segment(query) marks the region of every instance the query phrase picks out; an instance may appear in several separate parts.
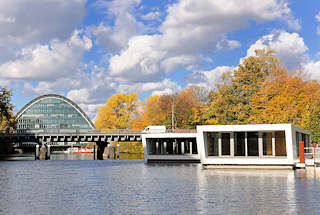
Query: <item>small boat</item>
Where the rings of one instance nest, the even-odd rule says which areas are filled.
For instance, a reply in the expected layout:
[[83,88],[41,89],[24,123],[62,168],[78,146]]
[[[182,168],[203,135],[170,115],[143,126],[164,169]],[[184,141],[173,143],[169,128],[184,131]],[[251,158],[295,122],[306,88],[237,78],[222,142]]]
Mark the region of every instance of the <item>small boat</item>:
[[94,152],[92,151],[94,150],[90,149],[83,148],[77,151],[71,152],[74,154],[90,154]]
[[80,151],[79,150],[79,148],[75,147],[71,147],[69,148],[65,151],[63,152],[65,153],[69,153],[70,154],[76,152]]

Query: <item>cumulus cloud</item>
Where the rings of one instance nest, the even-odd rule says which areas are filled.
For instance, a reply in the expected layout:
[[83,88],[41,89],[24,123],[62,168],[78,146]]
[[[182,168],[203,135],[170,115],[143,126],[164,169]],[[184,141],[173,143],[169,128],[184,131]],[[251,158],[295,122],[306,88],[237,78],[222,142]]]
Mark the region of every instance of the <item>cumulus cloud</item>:
[[275,51],[275,55],[281,62],[284,65],[290,70],[296,69],[296,68],[301,66],[305,62],[309,59],[306,53],[308,51],[308,47],[306,46],[302,37],[297,33],[290,33],[283,31],[279,31],[264,36],[255,42],[255,44],[251,45],[247,52],[247,56],[255,56],[255,49],[262,49],[271,50]]
[[169,6],[167,12],[168,14],[161,26],[159,28],[159,34],[135,36],[129,40],[128,47],[110,59],[110,74],[132,81],[141,80],[149,81],[153,78],[161,78],[165,74],[180,66],[187,69],[198,63],[199,59],[203,59],[203,55],[222,50],[235,48],[240,46],[239,42],[227,38],[227,33],[246,27],[251,20],[258,22],[263,22],[278,19],[287,19],[294,20],[290,10],[285,2],[274,0],[268,0],[257,3],[257,1],[249,0],[239,2],[238,0],[222,1],[197,0],[199,1],[185,0]]
[[82,59],[84,52],[89,50],[92,46],[91,40],[85,36],[80,36],[79,32],[76,31],[67,41],[52,40],[48,45],[42,45],[38,44],[30,47],[24,48],[17,53],[17,60],[9,61],[0,65],[0,77],[8,79],[19,79],[37,81],[50,80],[60,78],[60,77],[71,76],[76,72]]
[[216,89],[216,85],[222,83],[222,74],[226,73],[227,72],[233,72],[234,68],[233,67],[225,66],[220,66],[208,71],[196,71],[191,74],[186,80],[189,84],[190,85],[196,85],[205,87],[212,90]]
[[85,15],[85,8],[86,0],[70,0],[66,1],[56,0],[47,1],[39,0],[11,0],[9,1],[0,1],[0,44],[11,45],[9,46],[28,45],[34,43],[45,42],[53,38],[66,39],[81,22]]
[[310,75],[310,79],[312,79],[320,81],[320,61],[311,61],[303,65],[304,70]]
[[255,44],[251,45],[247,52],[247,56],[254,56],[255,54],[254,50],[259,49],[274,50],[276,56],[281,62],[285,66],[291,71],[298,68],[302,68],[303,71],[305,71],[308,78],[316,80],[320,80],[320,61],[309,60],[311,57],[307,54],[308,48],[305,44],[303,38],[299,34],[295,33],[290,33],[283,31],[277,31],[277,32],[270,34],[264,36],[255,42]]
[[133,16],[134,9],[140,2],[140,0],[118,0],[116,1],[98,1],[95,5],[96,7],[101,9],[105,12],[108,17],[112,17],[115,19],[114,23],[115,24],[111,26],[106,23],[101,22],[98,26],[91,26],[87,28],[87,33],[94,35],[96,39],[96,43],[102,46],[109,52],[118,52],[127,45],[128,41],[132,36],[137,35],[143,31],[144,27],[143,23],[137,21],[134,15]]

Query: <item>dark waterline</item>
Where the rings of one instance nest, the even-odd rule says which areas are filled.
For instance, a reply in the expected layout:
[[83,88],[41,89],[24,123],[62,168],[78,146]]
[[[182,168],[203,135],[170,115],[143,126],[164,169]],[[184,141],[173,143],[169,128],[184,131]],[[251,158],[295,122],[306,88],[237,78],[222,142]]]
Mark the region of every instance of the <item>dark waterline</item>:
[[0,162],[0,214],[75,214],[79,215],[86,214],[320,214],[320,170],[313,169],[290,171],[252,170],[203,170],[200,164],[145,164],[143,160],[98,161],[88,160],[66,160],[54,161],[28,161],[10,162],[6,161]]

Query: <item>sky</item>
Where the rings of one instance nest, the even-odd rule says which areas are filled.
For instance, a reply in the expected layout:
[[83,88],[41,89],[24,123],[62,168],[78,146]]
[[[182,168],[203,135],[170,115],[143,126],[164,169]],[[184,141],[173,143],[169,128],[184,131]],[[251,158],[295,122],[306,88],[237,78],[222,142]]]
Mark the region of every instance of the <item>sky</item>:
[[150,96],[175,93],[191,85],[198,85],[214,90],[216,84],[221,82],[221,74],[232,70],[240,63],[242,58],[254,55],[256,49],[272,49],[282,64],[291,72],[300,67],[307,74],[307,78],[320,81],[320,0],[314,0],[199,0],[100,0],[94,1],[88,0],[11,0],[0,2],[0,86],[10,88],[13,93],[12,102],[17,112],[32,99],[38,96],[50,93],[63,95],[77,103],[93,120],[96,116],[97,108],[105,104],[108,98],[117,93],[137,93],[141,101]]

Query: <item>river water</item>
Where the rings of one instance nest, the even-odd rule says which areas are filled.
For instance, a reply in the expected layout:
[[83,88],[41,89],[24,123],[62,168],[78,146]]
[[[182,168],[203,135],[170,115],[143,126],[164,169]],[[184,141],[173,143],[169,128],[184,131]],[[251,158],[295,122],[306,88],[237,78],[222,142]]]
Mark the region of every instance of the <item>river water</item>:
[[145,164],[143,160],[110,160],[106,161],[88,160],[65,160],[33,161],[0,161],[0,214],[73,214],[80,215],[103,214],[236,214],[309,214],[320,214],[320,170],[312,168],[305,170],[286,171],[278,170],[203,170],[201,164]]

